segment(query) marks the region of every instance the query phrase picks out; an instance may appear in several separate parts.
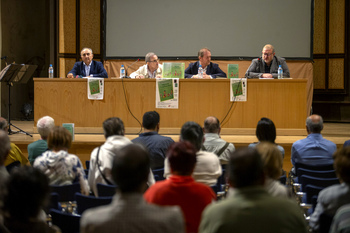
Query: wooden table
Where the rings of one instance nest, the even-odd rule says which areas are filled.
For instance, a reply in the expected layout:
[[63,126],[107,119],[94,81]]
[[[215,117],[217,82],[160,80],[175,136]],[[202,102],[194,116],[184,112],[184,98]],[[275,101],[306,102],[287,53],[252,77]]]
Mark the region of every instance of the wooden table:
[[[257,123],[261,117],[267,117],[273,120],[281,135],[296,135],[305,134],[305,121],[307,114],[307,104],[306,79],[265,80],[251,79],[247,81],[247,102],[230,102],[230,79],[205,80],[185,79],[179,82],[179,109],[155,109],[155,93],[156,81],[152,79],[137,80],[133,79],[105,79],[104,100],[88,100],[87,95],[87,79],[34,78],[34,89],[35,93],[34,104],[34,125],[40,117],[48,115],[54,118],[57,126],[63,123],[75,123],[76,132],[89,133],[102,132],[102,122],[109,117],[119,116],[123,121],[127,129],[138,131],[140,127],[138,121],[133,118],[132,113],[141,123],[144,112],[155,110],[161,115],[160,126],[164,133],[173,133],[178,134],[182,124],[189,120],[197,122],[202,125],[206,117],[211,115],[215,116],[221,121],[227,115],[222,125],[223,133],[232,134],[248,132],[254,134]],[[128,102],[132,115],[128,109],[125,96]],[[125,90],[124,96],[123,85]]]

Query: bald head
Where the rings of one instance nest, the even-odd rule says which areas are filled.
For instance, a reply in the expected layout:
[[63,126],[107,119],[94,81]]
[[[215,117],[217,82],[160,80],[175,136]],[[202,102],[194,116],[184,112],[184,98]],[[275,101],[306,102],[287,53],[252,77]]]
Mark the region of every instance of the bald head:
[[314,133],[321,133],[321,132],[323,128],[323,120],[321,116],[315,114],[308,117],[307,117],[306,121],[306,125],[307,131],[309,134]]
[[208,116],[204,122],[204,133],[220,133],[220,124],[219,120],[215,117],[213,116]]
[[2,117],[0,117],[0,129],[5,130],[3,131],[7,131],[8,127],[8,123],[6,119]]

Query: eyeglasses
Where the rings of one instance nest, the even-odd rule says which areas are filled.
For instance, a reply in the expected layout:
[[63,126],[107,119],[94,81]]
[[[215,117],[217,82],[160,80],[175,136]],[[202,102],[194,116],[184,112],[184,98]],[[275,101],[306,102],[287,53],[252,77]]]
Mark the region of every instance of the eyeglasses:
[[263,56],[270,56],[274,53],[262,53]]
[[90,53],[85,53],[83,54],[81,55],[83,56],[90,56]]
[[161,60],[159,59],[155,59],[157,60],[149,61],[150,62],[159,62]]

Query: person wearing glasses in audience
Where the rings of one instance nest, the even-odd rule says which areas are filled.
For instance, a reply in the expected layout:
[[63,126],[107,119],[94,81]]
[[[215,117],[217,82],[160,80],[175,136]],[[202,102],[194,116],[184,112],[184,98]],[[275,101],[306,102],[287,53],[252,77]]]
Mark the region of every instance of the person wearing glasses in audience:
[[91,48],[83,48],[81,51],[81,55],[82,61],[76,62],[73,67],[71,71],[67,74],[67,78],[85,77],[91,77],[108,78],[108,74],[103,65],[102,62],[94,61],[93,58],[93,52]]
[[139,68],[138,70],[130,74],[130,77],[133,78],[137,79],[152,78],[162,78],[162,66],[159,62],[158,56],[154,53],[152,52],[150,52],[146,54],[145,59],[146,64],[140,67]]
[[288,78],[290,77],[290,74],[289,69],[285,60],[286,59],[276,56],[275,55],[275,51],[274,47],[270,44],[268,44],[263,47],[262,53],[262,57],[257,58],[252,60],[251,64],[247,70],[245,76],[248,78],[267,78],[269,79],[278,77],[278,71],[279,65],[281,65],[283,70],[283,77]]

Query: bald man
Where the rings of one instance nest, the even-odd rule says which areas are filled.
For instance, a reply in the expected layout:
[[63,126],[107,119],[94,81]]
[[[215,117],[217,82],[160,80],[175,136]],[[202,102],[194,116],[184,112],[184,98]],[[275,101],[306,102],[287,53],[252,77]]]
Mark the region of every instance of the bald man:
[[[294,167],[296,162],[315,165],[332,164],[333,160],[332,154],[336,151],[336,147],[335,143],[323,138],[321,134],[323,127],[323,120],[321,116],[317,115],[312,115],[306,118],[306,129],[308,134],[307,138],[300,140],[296,141],[292,146],[292,150],[291,161]],[[294,173],[294,168],[292,170]]]
[[278,71],[279,65],[281,65],[283,70],[283,77],[290,77],[290,74],[289,69],[284,58],[279,57],[275,56],[275,51],[274,47],[270,44],[266,44],[263,48],[261,57],[254,59],[253,59],[251,64],[247,70],[245,76],[249,78],[270,78],[268,79],[275,78],[275,80],[278,76]]

